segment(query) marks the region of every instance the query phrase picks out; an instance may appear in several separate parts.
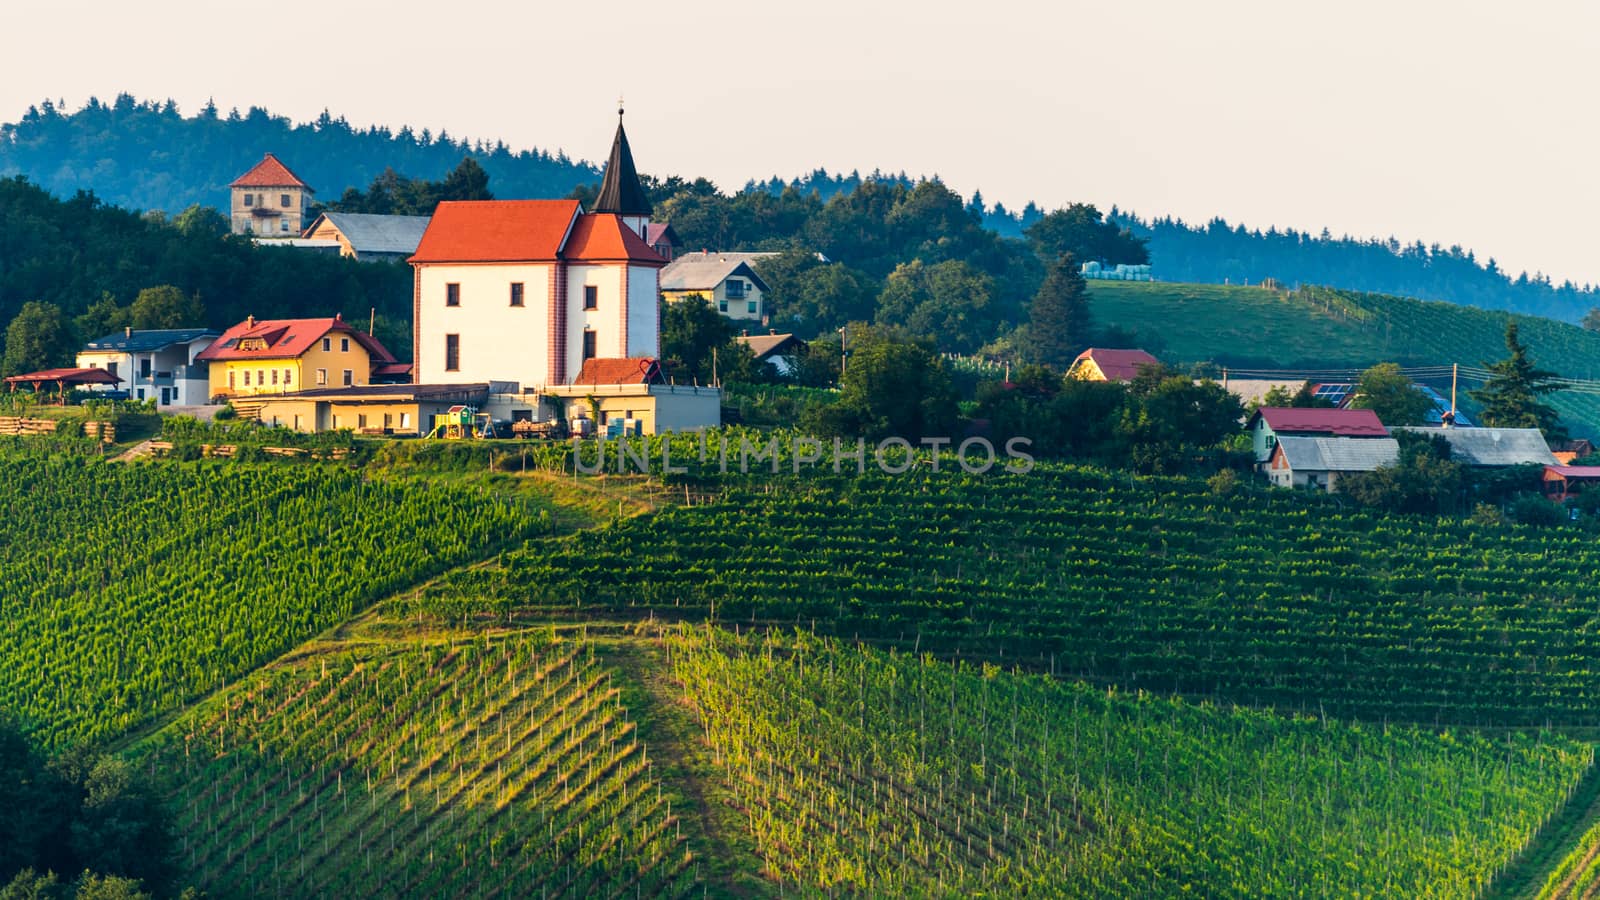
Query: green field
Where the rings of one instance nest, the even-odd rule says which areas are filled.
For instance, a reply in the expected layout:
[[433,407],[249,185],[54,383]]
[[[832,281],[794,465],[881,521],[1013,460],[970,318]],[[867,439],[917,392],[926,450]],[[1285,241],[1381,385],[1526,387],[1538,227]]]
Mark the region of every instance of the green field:
[[[1211,362],[1227,367],[1280,369],[1363,368],[1388,360],[1408,366],[1477,366],[1504,358],[1504,326],[1509,318],[1518,321],[1520,336],[1538,365],[1570,378],[1590,379],[1600,375],[1600,334],[1558,321],[1443,303],[1317,288],[1286,292],[1239,286],[1090,281],[1091,309],[1098,323],[1129,328],[1161,349],[1157,356],[1176,365]],[[1561,391],[1551,400],[1576,436],[1600,436],[1600,395]]]

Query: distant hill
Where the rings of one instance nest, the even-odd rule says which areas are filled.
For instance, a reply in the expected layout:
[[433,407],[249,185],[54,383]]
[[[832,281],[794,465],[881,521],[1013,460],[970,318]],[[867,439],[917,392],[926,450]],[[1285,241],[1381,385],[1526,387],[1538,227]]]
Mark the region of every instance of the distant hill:
[[[1237,368],[1328,369],[1364,368],[1383,360],[1409,366],[1477,366],[1505,357],[1504,333],[1509,314],[1446,303],[1312,287],[1287,292],[1252,287],[1172,283],[1090,282],[1092,313],[1099,324],[1129,330],[1166,362],[1183,365],[1206,362]],[[1538,365],[1575,379],[1600,378],[1600,333],[1546,318],[1516,314],[1520,335]],[[1575,437],[1600,437],[1600,395],[1570,391],[1553,395],[1553,403]]]
[[0,125],[0,176],[24,175],[62,198],[89,189],[105,202],[130,209],[178,212],[193,204],[226,206],[229,183],[270,150],[317,190],[321,201],[336,200],[347,186],[364,188],[387,168],[415,177],[440,179],[471,154],[489,174],[496,195],[511,198],[559,197],[600,176],[594,166],[543,150],[513,151],[502,143],[469,142],[404,127],[396,133],[380,126],[358,128],[326,112],[315,121],[297,124],[258,107],[221,113],[211,104],[186,118],[172,101],[142,102],[122,93],[110,105],[93,98],[80,110],[69,113],[48,101],[30,109],[18,123]]

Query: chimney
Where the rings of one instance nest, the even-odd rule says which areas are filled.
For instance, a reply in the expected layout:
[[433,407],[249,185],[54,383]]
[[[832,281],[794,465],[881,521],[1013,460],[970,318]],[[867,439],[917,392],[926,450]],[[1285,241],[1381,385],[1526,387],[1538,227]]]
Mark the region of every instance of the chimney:
[[334,318],[336,322],[342,322],[342,312],[338,312]]
[[247,330],[254,328],[256,324],[256,320],[252,313],[247,318],[246,322]]
[[125,326],[125,338],[131,338],[132,330],[131,326]]
[[749,333],[748,329],[742,329],[741,336],[748,337]]
[[769,335],[776,335],[776,330],[773,326],[768,328]]

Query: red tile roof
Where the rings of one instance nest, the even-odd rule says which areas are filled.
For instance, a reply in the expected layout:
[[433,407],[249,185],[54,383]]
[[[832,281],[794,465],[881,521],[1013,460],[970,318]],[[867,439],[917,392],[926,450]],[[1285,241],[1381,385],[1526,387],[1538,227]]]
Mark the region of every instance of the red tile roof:
[[1161,364],[1154,356],[1140,349],[1113,349],[1091,348],[1081,352],[1074,362],[1074,366],[1083,359],[1091,359],[1109,381],[1132,381],[1139,373],[1139,368],[1143,366],[1155,366]]
[[648,223],[646,227],[645,240],[652,248],[665,241],[671,246],[676,246],[678,242],[678,237],[669,223]]
[[416,263],[466,262],[556,261],[581,209],[577,200],[523,200],[519,201],[448,201],[439,204],[410,262]]
[[95,368],[56,368],[7,377],[5,381],[11,384],[32,384],[64,382],[69,385],[76,384],[116,384],[122,382],[121,378],[103,369]]
[[[351,337],[367,350],[374,365],[396,362],[393,357],[374,337],[356,330],[338,316],[331,318],[268,320],[248,319],[229,328],[217,340],[196,356],[197,360],[208,361],[297,358],[312,348],[317,341],[332,331]],[[268,346],[258,350],[242,350],[237,347],[243,339],[262,339]]]
[[592,358],[585,361],[573,384],[578,385],[647,384],[660,381],[659,366],[654,358]]
[[580,216],[562,253],[563,257],[572,261],[595,262],[632,262],[647,265],[664,266],[667,262],[631,228],[623,224],[619,216],[614,214],[591,214]]
[[1386,437],[1390,434],[1373,410],[1365,409],[1293,408],[1261,408],[1251,418],[1250,427],[1254,427],[1257,420],[1264,420],[1275,434],[1316,434],[1355,437]]
[[298,187],[311,191],[310,187],[271,153],[266,153],[263,160],[232,182],[230,187]]
[[408,363],[397,362],[393,363],[385,363],[373,366],[372,373],[375,376],[391,376],[410,375],[413,369],[413,363]]

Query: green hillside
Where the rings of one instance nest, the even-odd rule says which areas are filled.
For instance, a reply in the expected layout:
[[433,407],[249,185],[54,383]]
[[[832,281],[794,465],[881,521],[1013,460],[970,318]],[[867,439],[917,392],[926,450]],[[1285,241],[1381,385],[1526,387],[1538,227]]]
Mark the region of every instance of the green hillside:
[[[1252,287],[1164,283],[1090,282],[1092,312],[1099,324],[1125,327],[1160,348],[1159,357],[1176,365],[1210,361],[1228,367],[1281,369],[1364,368],[1385,360],[1408,366],[1477,366],[1505,357],[1504,332],[1508,318],[1518,321],[1520,337],[1539,366],[1571,378],[1588,379],[1600,376],[1600,335],[1560,321],[1449,304],[1319,288],[1285,292]],[[1576,436],[1600,436],[1600,394],[1561,392],[1552,401]]]

